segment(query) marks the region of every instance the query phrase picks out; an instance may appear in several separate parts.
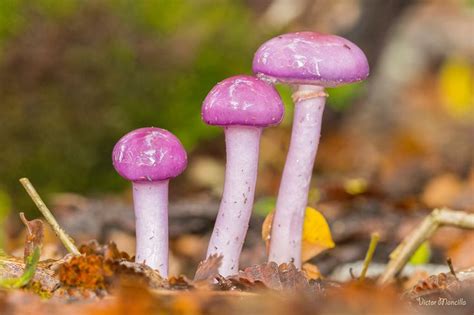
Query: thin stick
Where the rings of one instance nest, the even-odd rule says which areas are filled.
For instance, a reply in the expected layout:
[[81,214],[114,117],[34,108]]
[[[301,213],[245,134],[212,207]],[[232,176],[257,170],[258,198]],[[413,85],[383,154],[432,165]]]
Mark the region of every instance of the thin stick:
[[75,255],[81,255],[78,249],[75,245],[71,237],[61,228],[56,220],[35,189],[31,183],[28,178],[22,178],[19,180],[37,207],[63,244],[69,252]]
[[363,265],[363,268],[359,277],[359,283],[363,283],[369,266],[371,262],[380,237],[379,233],[375,232],[371,234],[371,238],[370,242],[369,247],[366,254]]
[[410,258],[423,242],[430,238],[439,227],[444,226],[452,226],[465,229],[474,229],[474,214],[470,214],[462,211],[457,211],[445,208],[433,210],[430,215],[428,215],[416,229],[410,233],[390,255],[390,260],[384,272],[378,281],[378,285],[383,285],[391,281],[404,267]]
[[458,280],[460,280],[457,277],[456,273],[453,266],[452,261],[450,257],[448,257],[446,262],[447,262],[449,268],[452,275]]

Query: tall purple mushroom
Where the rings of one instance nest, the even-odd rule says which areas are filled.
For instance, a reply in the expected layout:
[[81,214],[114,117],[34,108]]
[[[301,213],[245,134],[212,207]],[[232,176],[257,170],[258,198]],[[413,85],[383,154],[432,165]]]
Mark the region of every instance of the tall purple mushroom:
[[291,84],[294,88],[293,99],[295,103],[293,126],[289,150],[281,181],[273,222],[269,255],[269,261],[274,261],[278,263],[293,262],[297,267],[301,267],[301,243],[303,222],[312,172],[320,136],[322,117],[326,96],[325,87],[334,87],[363,80],[369,75],[369,68],[367,60],[363,52],[353,43],[339,36],[322,34],[311,32],[300,32],[282,35],[265,42],[256,52],[253,62],[253,70],[259,78],[275,83]]
[[283,103],[278,93],[273,86],[252,76],[239,75],[229,78],[217,84],[209,93],[204,101],[202,109],[202,118],[208,125],[224,126],[227,156],[224,191],[214,229],[209,244],[207,255],[216,254],[223,255],[222,265],[219,270],[220,274],[225,276],[237,273],[239,258],[248,227],[253,205],[255,187],[257,174],[260,137],[263,128],[278,124],[283,116]]
[[136,219],[136,262],[144,263],[153,268],[158,270],[162,276],[168,277],[168,193],[169,179],[177,176],[183,172],[187,165],[187,155],[179,139],[165,129],[151,127],[143,128],[132,131],[121,138],[114,147],[112,157],[114,166],[117,172],[127,180],[132,181],[133,189],[134,208]]

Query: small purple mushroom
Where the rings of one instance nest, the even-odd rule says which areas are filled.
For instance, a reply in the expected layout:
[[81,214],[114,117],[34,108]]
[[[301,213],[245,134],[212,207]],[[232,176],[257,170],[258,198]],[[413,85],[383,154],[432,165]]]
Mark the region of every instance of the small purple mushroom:
[[280,263],[294,262],[297,267],[301,268],[301,246],[302,230],[310,183],[314,162],[319,142],[323,110],[326,97],[325,87],[334,87],[363,80],[369,75],[369,68],[367,60],[363,52],[353,43],[336,35],[327,35],[311,32],[301,32],[282,35],[274,38],[264,43],[255,54],[253,62],[253,70],[259,78],[275,83],[291,84],[295,89],[293,96],[295,104],[293,127],[289,151],[283,173],[276,205],[276,210],[273,222],[269,255],[269,261]]
[[138,129],[130,132],[121,138],[114,147],[112,157],[114,166],[117,172],[127,180],[132,181],[134,205],[136,220],[136,262],[143,263],[159,271],[160,275],[164,277],[168,277],[168,189],[169,179],[177,176],[183,172],[187,165],[187,155],[180,141],[171,133],[163,129],[151,127]]
[[253,205],[257,173],[260,138],[263,127],[279,124],[283,116],[283,103],[278,93],[273,86],[263,81],[251,76],[240,75],[229,78],[217,84],[210,92],[204,101],[202,109],[202,118],[207,124],[220,126],[224,127],[226,143],[227,158],[224,191],[216,221],[207,252],[207,256],[214,254],[222,254],[223,258],[219,273],[224,276],[237,274],[240,255],[248,227]]

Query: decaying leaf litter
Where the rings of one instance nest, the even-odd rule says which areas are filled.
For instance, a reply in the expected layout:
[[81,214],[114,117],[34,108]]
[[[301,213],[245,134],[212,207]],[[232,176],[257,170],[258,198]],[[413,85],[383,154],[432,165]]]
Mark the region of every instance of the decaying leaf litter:
[[[47,259],[38,261],[44,235],[44,223],[39,218],[29,222],[22,213],[21,220],[25,225],[24,260],[2,253],[2,288],[1,302],[6,314],[18,314],[30,308],[36,314],[50,314],[65,311],[81,314],[107,314],[108,310],[133,312],[132,313],[165,311],[177,314],[181,312],[193,314],[210,313],[219,313],[223,306],[231,313],[254,312],[277,314],[288,314],[288,307],[301,313],[330,314],[337,312],[355,312],[365,310],[374,314],[404,314],[417,308],[427,311],[416,301],[423,299],[469,302],[474,288],[474,270],[454,271],[420,278],[419,282],[407,286],[416,276],[397,278],[396,282],[380,285],[384,280],[368,276],[363,280],[351,271],[352,280],[341,282],[332,281],[318,273],[311,273],[306,264],[301,272],[291,264],[266,263],[243,268],[238,274],[226,277],[219,275],[218,270],[222,257],[215,255],[200,263],[193,279],[182,276],[172,276],[168,279],[162,278],[157,271],[143,264],[135,263],[130,255],[119,250],[113,242],[101,246],[96,240],[78,247],[80,255],[70,253],[59,259]],[[330,248],[334,245],[324,217],[320,217],[317,210],[308,207],[305,226],[323,225],[323,233],[316,236],[304,231],[307,241],[312,239],[315,247]],[[473,215],[465,214],[459,219],[463,212],[456,212],[453,220],[459,223],[461,228],[472,228]],[[308,243],[305,254],[308,261],[323,250],[314,250]],[[268,235],[268,221],[262,225],[262,243]],[[124,302],[131,295],[141,302],[134,305]],[[429,308],[430,312],[443,314],[443,307]],[[449,214],[449,210],[440,209],[435,212]],[[410,234],[399,246],[410,242]],[[433,213],[424,220],[432,220]],[[441,221],[437,224],[453,224]],[[370,259],[366,267],[370,268]]]

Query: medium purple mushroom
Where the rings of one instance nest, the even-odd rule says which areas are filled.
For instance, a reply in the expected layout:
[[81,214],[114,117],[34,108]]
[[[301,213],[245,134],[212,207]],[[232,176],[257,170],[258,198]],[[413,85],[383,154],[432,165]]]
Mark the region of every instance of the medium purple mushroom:
[[132,181],[133,189],[134,208],[136,219],[136,262],[143,263],[159,271],[160,275],[164,277],[168,277],[168,193],[169,179],[177,176],[183,172],[187,165],[187,155],[180,141],[171,133],[163,129],[151,127],[138,129],[130,132],[121,138],[114,147],[112,157],[114,166],[117,172],[127,180]]
[[222,265],[219,269],[220,274],[225,276],[237,273],[240,255],[248,227],[253,205],[258,163],[260,137],[263,128],[279,124],[283,116],[283,103],[278,93],[273,86],[263,81],[251,76],[240,75],[229,78],[217,84],[210,92],[204,101],[202,109],[202,118],[208,125],[224,126],[227,156],[224,191],[214,228],[209,244],[207,255],[218,254],[223,255]]
[[319,142],[323,111],[326,97],[325,87],[334,87],[363,80],[369,75],[369,67],[365,54],[353,43],[336,35],[327,35],[311,32],[300,32],[282,35],[265,42],[256,52],[253,62],[253,70],[259,78],[275,83],[291,84],[294,88],[293,99],[295,103],[293,126],[289,150],[281,181],[273,222],[269,255],[269,261],[280,263],[294,262],[297,267],[301,267],[301,246],[302,230],[310,183],[315,157]]

